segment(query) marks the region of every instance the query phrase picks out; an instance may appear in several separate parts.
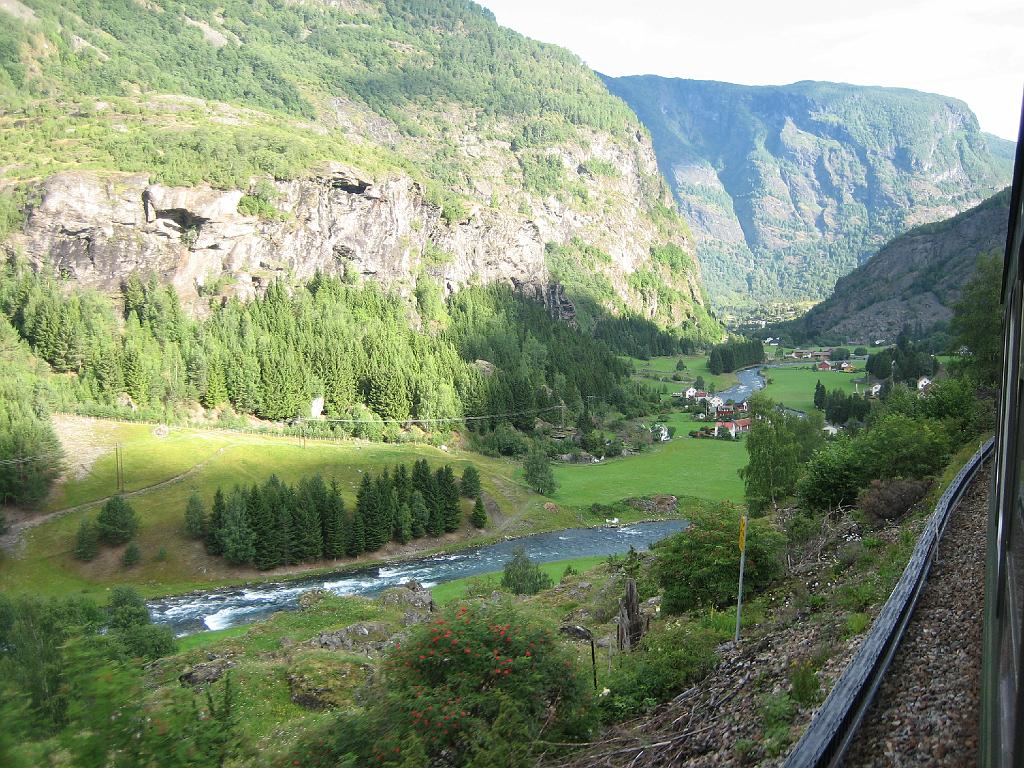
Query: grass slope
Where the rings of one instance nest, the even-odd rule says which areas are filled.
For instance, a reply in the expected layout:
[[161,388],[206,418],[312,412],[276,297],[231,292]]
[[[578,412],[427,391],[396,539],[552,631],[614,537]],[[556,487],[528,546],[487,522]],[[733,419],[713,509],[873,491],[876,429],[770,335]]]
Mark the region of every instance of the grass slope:
[[582,506],[598,503],[609,503],[626,497],[666,493],[709,501],[743,501],[743,485],[736,471],[746,463],[746,450],[742,442],[725,442],[678,437],[637,456],[610,460],[598,465],[560,465],[555,468],[555,477],[560,486],[553,497],[557,501]]
[[861,377],[861,372],[853,374],[812,370],[805,368],[771,368],[764,372],[769,382],[764,391],[772,399],[790,408],[807,412],[813,409],[813,400],[816,383],[820,380],[827,390],[840,389],[847,393],[855,392],[853,379]]
[[[22,549],[0,560],[0,591],[49,595],[83,594],[101,597],[113,584],[134,583],[147,597],[307,571],[309,566],[264,572],[227,566],[222,559],[208,556],[201,543],[184,538],[183,513],[187,499],[195,489],[209,506],[216,488],[261,482],[274,473],[289,484],[316,472],[339,483],[347,504],[352,506],[362,471],[379,472],[382,468],[424,457],[435,467],[450,462],[458,475],[469,462],[480,470],[485,493],[499,505],[487,529],[481,533],[467,527],[444,538],[402,546],[393,543],[371,557],[316,564],[330,569],[387,558],[410,557],[425,551],[598,522],[582,514],[593,503],[612,504],[628,497],[667,493],[683,497],[682,514],[691,504],[742,499],[742,485],[735,471],[747,460],[743,445],[679,439],[639,455],[592,466],[555,466],[559,486],[554,505],[525,488],[519,463],[456,450],[445,452],[429,446],[350,442],[341,443],[309,441],[304,448],[296,439],[174,427],[162,438],[153,426],[79,418],[76,439],[97,457],[58,487],[46,509],[54,516],[26,532]],[[96,514],[99,504],[116,490],[113,448],[115,442],[123,448],[127,492],[142,521],[137,540],[143,560],[128,571],[120,567],[121,548],[104,548],[97,560],[81,564],[72,554],[75,533],[83,517]],[[630,510],[619,517],[629,522],[648,518],[644,512]],[[72,459],[84,452],[67,446]],[[462,501],[468,517],[469,501]]]

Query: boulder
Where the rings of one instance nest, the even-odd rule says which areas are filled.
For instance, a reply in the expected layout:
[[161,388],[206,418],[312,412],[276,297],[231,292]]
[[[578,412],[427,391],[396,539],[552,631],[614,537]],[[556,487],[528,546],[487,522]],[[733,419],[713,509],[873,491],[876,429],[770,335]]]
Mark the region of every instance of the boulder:
[[381,593],[380,600],[384,606],[401,606],[406,608],[408,612],[428,615],[436,609],[430,591],[413,579],[398,587],[390,588]]
[[385,622],[375,621],[365,621],[350,625],[341,629],[320,633],[308,642],[311,647],[337,651],[361,652],[368,655],[381,650],[388,645],[392,634],[392,626]]
[[186,668],[178,678],[183,685],[195,687],[200,687],[216,681],[223,675],[226,670],[234,666],[233,662],[227,659],[219,658]]

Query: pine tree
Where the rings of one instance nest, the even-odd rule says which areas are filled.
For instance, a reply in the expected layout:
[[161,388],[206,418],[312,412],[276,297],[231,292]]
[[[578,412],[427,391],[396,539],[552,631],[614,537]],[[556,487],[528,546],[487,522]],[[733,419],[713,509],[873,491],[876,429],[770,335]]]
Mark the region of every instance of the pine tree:
[[346,552],[350,557],[355,557],[366,551],[365,536],[365,523],[361,512],[357,506],[353,511],[350,524],[350,533],[346,541]]
[[480,495],[481,489],[481,482],[478,470],[472,465],[468,465],[463,472],[460,486],[460,490],[463,497],[468,498],[476,498]]
[[462,520],[459,492],[451,465],[446,465],[435,473],[435,492],[438,497],[438,501],[443,521],[444,530],[449,533],[458,530]]
[[346,554],[346,533],[347,523],[344,502],[337,485],[336,481],[332,481],[325,508],[322,518],[323,556],[328,559],[337,559]]
[[[254,537],[253,546],[254,550],[253,563],[258,569],[266,570],[281,564],[281,549],[275,516],[269,505],[272,494],[276,503],[275,485],[278,481],[273,475],[262,490],[257,484],[252,486],[246,495],[246,505],[247,521]],[[269,487],[271,492],[266,492]]]
[[445,531],[445,520],[443,512],[440,506],[436,505],[428,505],[428,511],[427,532],[430,536],[435,537],[439,536]]
[[818,380],[815,387],[815,391],[813,401],[815,408],[822,410],[825,408],[827,400],[827,394],[826,389],[823,385],[820,380]]
[[121,495],[116,495],[105,503],[97,517],[97,522],[99,537],[102,542],[111,545],[116,545],[125,543],[135,537],[139,524],[138,517],[131,505]]
[[360,551],[374,551],[384,544],[382,540],[378,543],[379,537],[379,506],[376,491],[376,487],[368,473],[364,473],[362,481],[357,493],[356,510],[361,523],[363,544]]
[[205,510],[201,498],[195,490],[190,496],[186,506],[185,517],[185,524],[186,534],[193,539],[202,539],[206,536],[207,528],[207,522]]
[[215,357],[211,360],[207,370],[206,387],[202,400],[204,407],[213,408],[227,401],[228,395],[225,373],[219,358]]
[[404,544],[411,540],[412,536],[413,522],[412,514],[408,504],[403,504],[399,507],[395,530],[395,534],[394,538],[400,543]]
[[220,487],[218,487],[215,494],[210,516],[207,522],[205,544],[207,552],[213,555],[223,554],[223,545],[222,538],[225,508],[225,497]]
[[77,532],[74,551],[75,558],[84,561],[90,561],[94,559],[98,553],[99,547],[99,532],[96,523],[90,518],[87,517],[82,519]]
[[140,561],[141,555],[138,547],[135,542],[130,542],[122,554],[121,563],[123,568],[128,568],[132,567]]
[[481,496],[477,496],[474,505],[473,511],[471,517],[471,522],[473,526],[479,529],[484,529],[487,525],[487,514]]
[[255,534],[249,522],[247,512],[248,500],[246,492],[236,487],[227,501],[225,507],[221,537],[225,560],[232,565],[248,565],[253,563],[255,555]]
[[418,490],[414,490],[410,493],[409,506],[412,519],[412,534],[414,538],[422,538],[427,532],[429,521],[429,511],[422,494]]

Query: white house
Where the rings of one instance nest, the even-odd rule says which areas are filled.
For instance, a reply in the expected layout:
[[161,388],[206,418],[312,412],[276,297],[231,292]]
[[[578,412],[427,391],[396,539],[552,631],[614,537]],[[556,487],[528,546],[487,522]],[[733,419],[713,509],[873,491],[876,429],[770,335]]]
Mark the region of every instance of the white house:
[[918,379],[917,384],[917,388],[919,392],[924,392],[932,385],[932,381],[929,377],[923,376]]
[[696,397],[698,390],[694,387],[690,386],[685,392],[685,397],[688,399],[692,399]]
[[873,397],[878,397],[881,392],[882,388],[882,383],[876,383],[871,385],[868,389],[869,395]]
[[718,395],[714,395],[707,398],[706,401],[708,405],[711,409],[716,410],[724,404],[724,400]]

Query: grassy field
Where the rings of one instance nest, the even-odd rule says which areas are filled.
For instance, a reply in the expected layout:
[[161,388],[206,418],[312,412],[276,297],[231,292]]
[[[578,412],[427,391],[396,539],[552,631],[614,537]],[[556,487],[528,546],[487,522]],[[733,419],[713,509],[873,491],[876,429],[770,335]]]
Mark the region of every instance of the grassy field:
[[609,460],[597,465],[559,465],[555,467],[555,477],[560,486],[552,498],[561,503],[585,506],[595,503],[609,503],[626,497],[666,493],[712,501],[743,501],[743,485],[736,471],[747,463],[744,443],[693,439],[678,436],[669,442],[656,446],[637,456]]
[[[384,467],[425,457],[434,467],[450,462],[459,475],[466,464],[474,463],[481,472],[485,492],[498,504],[499,512],[482,538],[469,528],[431,542],[420,542],[420,547],[446,548],[467,540],[533,532],[578,524],[577,515],[565,509],[544,509],[544,498],[530,492],[519,478],[519,464],[455,450],[446,453],[430,446],[348,442],[332,443],[311,441],[303,448],[296,439],[173,428],[167,436],[158,437],[153,426],[96,421],[89,450],[101,453],[88,470],[57,488],[48,510],[83,506],[28,530],[23,550],[0,561],[0,591],[48,594],[84,593],[99,596],[115,583],[132,582],[147,596],[268,577],[254,570],[230,568],[221,559],[207,556],[201,543],[184,538],[183,513],[188,497],[195,489],[209,506],[216,488],[264,481],[272,473],[290,483],[315,473],[338,481],[347,503],[353,505],[362,470],[378,473]],[[142,521],[137,540],[143,560],[127,572],[120,565],[121,548],[104,548],[96,560],[83,564],[72,557],[74,535],[83,516],[95,515],[100,501],[115,492],[113,442],[123,445],[127,492]],[[412,555],[414,546],[389,545],[374,558]],[[325,568],[357,562],[343,561],[323,564]]]
[[773,368],[765,370],[764,373],[769,382],[764,391],[766,395],[790,408],[807,412],[813,409],[813,400],[816,383],[820,380],[827,390],[839,389],[848,393],[854,393],[853,379],[862,377],[862,372],[846,373],[813,370],[793,367],[795,368]]
[[[501,571],[454,580],[430,588],[435,604],[444,605],[464,598],[468,588],[473,587],[475,591],[484,590],[488,592],[499,590],[502,576]],[[572,567],[581,574],[607,561],[607,556],[589,556],[540,564],[540,569],[551,578],[553,584],[557,584],[568,566]]]
[[[348,504],[353,504],[362,471],[378,472],[384,467],[425,457],[434,467],[450,462],[458,473],[471,462],[480,470],[485,492],[500,508],[483,534],[467,527],[443,538],[404,545],[391,544],[371,557],[316,564],[321,570],[335,570],[373,560],[407,558],[427,552],[588,523],[584,510],[595,502],[612,504],[627,497],[666,493],[708,501],[742,499],[742,486],[735,472],[746,459],[743,445],[679,439],[636,456],[592,466],[557,466],[555,470],[560,486],[551,503],[526,488],[519,463],[457,450],[445,451],[425,445],[309,441],[305,448],[294,438],[175,428],[162,436],[153,426],[71,418],[61,431],[75,436],[67,451],[73,465],[68,478],[56,489],[46,509],[59,514],[26,532],[19,551],[0,555],[0,591],[49,595],[83,594],[103,599],[108,589],[118,583],[133,583],[146,597],[309,572],[309,566],[265,572],[227,566],[222,559],[207,555],[202,544],[184,537],[183,514],[187,498],[196,490],[209,506],[216,488],[264,481],[271,473],[290,483],[315,473],[337,480]],[[104,548],[94,562],[81,563],[72,556],[75,533],[83,517],[95,515],[101,502],[116,491],[113,443],[123,448],[127,494],[143,522],[136,540],[143,560],[127,571],[120,564],[122,548]],[[624,521],[645,520],[647,513],[629,508],[621,517]]]
[[[706,355],[684,355],[655,357],[648,360],[630,358],[637,372],[634,378],[658,389],[664,384],[667,386],[669,393],[686,390],[698,376],[704,377],[705,385],[713,385],[717,391],[736,385],[737,381],[735,374],[729,373],[714,375],[707,368],[708,359]],[[676,370],[676,365],[679,359],[683,360],[687,369],[681,372],[684,380],[679,382],[670,381],[664,382],[657,380],[661,376],[670,377]]]

